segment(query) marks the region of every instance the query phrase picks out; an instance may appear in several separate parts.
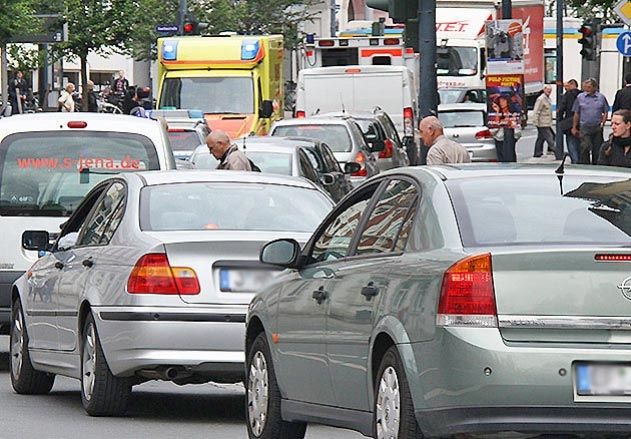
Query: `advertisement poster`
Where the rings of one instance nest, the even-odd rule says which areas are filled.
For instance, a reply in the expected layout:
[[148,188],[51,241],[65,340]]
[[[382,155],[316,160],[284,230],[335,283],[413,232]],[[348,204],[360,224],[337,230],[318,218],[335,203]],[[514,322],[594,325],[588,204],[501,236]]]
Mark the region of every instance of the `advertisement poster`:
[[523,74],[524,70],[524,45],[522,21],[515,19],[508,19],[504,20],[495,20],[486,22],[485,40],[487,57],[487,67],[488,73],[493,75],[510,74]]
[[487,105],[488,119],[487,126],[490,128],[499,128],[501,127],[514,128],[520,124],[523,105],[523,75],[488,75],[486,78],[486,84],[488,99]]
[[543,5],[534,5],[516,6],[513,9],[513,18],[522,20],[522,28],[524,47],[524,80],[526,84],[530,84],[537,83],[541,84],[538,89],[542,86],[541,82],[544,74],[544,9]]

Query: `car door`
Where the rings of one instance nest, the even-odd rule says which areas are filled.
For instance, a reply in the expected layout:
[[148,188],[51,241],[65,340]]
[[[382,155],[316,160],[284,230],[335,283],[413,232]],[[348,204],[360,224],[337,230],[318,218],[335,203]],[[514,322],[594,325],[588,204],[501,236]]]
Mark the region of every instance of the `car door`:
[[338,407],[366,411],[371,410],[368,391],[373,385],[370,381],[370,342],[381,302],[397,295],[396,282],[391,281],[390,272],[401,254],[406,242],[418,197],[418,187],[410,180],[396,177],[384,182],[375,196],[360,225],[360,232],[353,244],[351,256],[345,260],[332,266],[332,277],[327,286],[329,293],[329,305],[327,313],[327,354]]
[[342,171],[338,162],[327,144],[322,143],[318,145],[317,149],[320,153],[324,164],[323,172],[328,173],[334,177],[335,183],[331,192],[335,194],[333,197],[336,202],[340,201],[344,196],[352,190],[352,185],[350,181],[350,177]]
[[99,256],[103,248],[109,241],[113,232],[112,226],[117,226],[123,214],[126,196],[126,187],[122,181],[114,181],[104,190],[102,195],[81,227],[76,245],[64,252],[65,265],[59,285],[58,293],[59,309],[57,320],[60,347],[61,351],[74,351],[78,345],[78,324],[77,320],[79,308],[83,295],[83,291],[89,279],[93,274],[94,266],[98,264]]
[[294,273],[293,278],[285,282],[278,299],[277,324],[279,361],[276,366],[280,379],[283,383],[284,397],[289,399],[327,405],[335,405],[335,397],[326,356],[326,315],[328,304],[327,296],[332,270],[331,266],[335,261],[345,258],[350,250],[353,237],[371,197],[377,185],[370,185],[336,209],[316,232],[305,250],[307,263],[301,270]]
[[386,137],[393,142],[393,158],[394,166],[397,167],[408,166],[409,162],[406,151],[401,141],[395,126],[390,117],[385,113],[379,119],[382,123],[383,128],[385,132]]

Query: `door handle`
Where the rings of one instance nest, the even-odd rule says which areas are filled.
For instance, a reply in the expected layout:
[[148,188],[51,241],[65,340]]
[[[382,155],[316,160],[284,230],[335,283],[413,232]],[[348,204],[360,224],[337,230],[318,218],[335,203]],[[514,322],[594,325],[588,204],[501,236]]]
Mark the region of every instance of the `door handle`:
[[370,281],[367,285],[362,288],[361,293],[368,300],[378,295],[380,290],[376,285],[375,287],[374,282]]
[[60,270],[64,268],[64,264],[60,261],[56,261],[58,262],[55,262],[54,266],[55,268]]
[[313,291],[312,296],[312,298],[316,300],[318,304],[322,304],[323,301],[328,297],[328,293],[324,290],[324,286],[322,286],[318,289]]
[[91,268],[94,264],[93,260],[90,258],[83,260],[82,265],[87,268]]

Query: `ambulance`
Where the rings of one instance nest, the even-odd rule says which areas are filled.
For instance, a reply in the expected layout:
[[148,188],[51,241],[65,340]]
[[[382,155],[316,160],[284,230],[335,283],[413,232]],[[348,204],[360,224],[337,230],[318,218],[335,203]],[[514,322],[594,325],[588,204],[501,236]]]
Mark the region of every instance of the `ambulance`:
[[202,110],[211,130],[224,130],[234,139],[250,135],[265,135],[273,122],[282,118],[283,88],[283,37],[279,35],[256,36],[229,35],[225,36],[195,36],[173,37],[158,39],[159,71],[158,109],[193,109]]

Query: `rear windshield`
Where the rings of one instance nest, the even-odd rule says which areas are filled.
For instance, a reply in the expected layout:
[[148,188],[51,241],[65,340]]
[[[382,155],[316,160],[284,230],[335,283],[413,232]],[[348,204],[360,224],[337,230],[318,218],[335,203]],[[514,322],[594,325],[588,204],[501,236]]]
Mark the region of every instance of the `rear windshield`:
[[563,190],[555,174],[551,171],[550,177],[536,176],[488,177],[481,179],[448,180],[446,184],[453,202],[464,247],[519,245],[573,244],[602,245],[631,245],[631,180],[616,180],[612,178],[565,176],[562,181]]
[[294,136],[315,139],[327,144],[333,152],[347,152],[351,151],[352,147],[351,139],[347,129],[344,125],[325,124],[327,125],[311,124],[293,125],[279,126],[275,128],[272,134],[274,136]]
[[312,232],[332,207],[331,202],[319,191],[312,189],[261,183],[189,183],[170,184],[146,187],[141,192],[141,229],[156,231],[224,230],[267,231]]
[[461,89],[439,89],[438,91],[440,102],[440,104],[448,104],[457,103],[462,93]]
[[463,111],[441,112],[438,113],[438,117],[444,126],[445,128],[468,127],[478,127],[485,126],[484,117],[484,112],[472,110],[473,111]]
[[198,134],[196,130],[168,130],[168,136],[173,151],[192,151],[202,143]]
[[154,144],[146,137],[135,134],[110,132],[76,132],[50,132],[22,133],[9,136],[0,144],[0,215],[39,216],[69,216],[90,189],[100,181],[112,174],[126,171],[153,170],[159,169],[159,164]]

